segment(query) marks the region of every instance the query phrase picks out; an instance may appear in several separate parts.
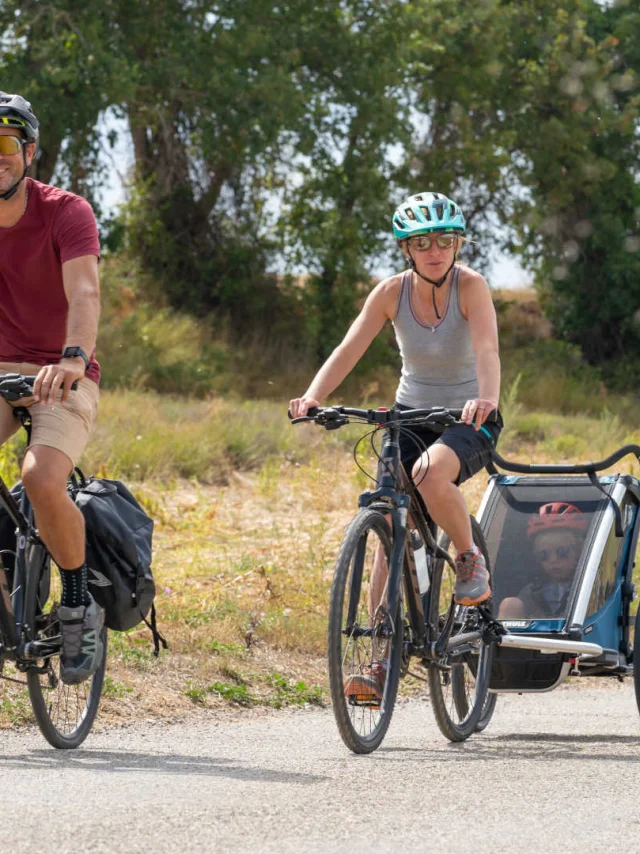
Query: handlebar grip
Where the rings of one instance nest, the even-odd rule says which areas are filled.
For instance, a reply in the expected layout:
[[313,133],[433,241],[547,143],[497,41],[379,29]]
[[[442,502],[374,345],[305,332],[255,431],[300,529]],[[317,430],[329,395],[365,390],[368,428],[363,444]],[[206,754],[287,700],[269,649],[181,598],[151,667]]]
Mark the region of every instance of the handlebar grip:
[[[32,388],[34,384],[36,377],[34,376],[30,376],[24,375],[23,380],[24,384],[29,386]],[[78,380],[74,380],[70,388],[74,391],[78,390],[78,385],[79,381]],[[0,384],[2,379],[6,379],[6,377],[2,377],[4,378],[0,378]]]

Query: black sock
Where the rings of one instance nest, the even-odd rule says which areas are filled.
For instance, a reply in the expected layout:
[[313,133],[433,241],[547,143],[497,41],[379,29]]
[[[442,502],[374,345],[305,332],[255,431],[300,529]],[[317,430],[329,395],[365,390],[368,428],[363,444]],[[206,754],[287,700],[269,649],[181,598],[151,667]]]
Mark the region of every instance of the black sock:
[[60,572],[62,583],[62,590],[61,605],[72,608],[89,604],[89,597],[87,585],[87,574],[86,563],[78,568],[69,570],[60,568]]

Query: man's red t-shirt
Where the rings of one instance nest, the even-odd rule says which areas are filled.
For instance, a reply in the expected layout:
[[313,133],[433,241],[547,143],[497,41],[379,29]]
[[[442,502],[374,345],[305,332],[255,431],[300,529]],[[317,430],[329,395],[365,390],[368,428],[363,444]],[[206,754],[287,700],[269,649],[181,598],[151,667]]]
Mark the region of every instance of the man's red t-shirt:
[[[100,245],[96,220],[91,207],[85,199],[56,187],[43,184],[27,178],[28,198],[26,211],[15,226],[0,229],[0,362],[27,362],[39,365],[55,364],[60,360],[66,339],[68,306],[63,284],[62,263],[86,255],[100,256]],[[93,353],[86,376],[99,383],[100,367]]]

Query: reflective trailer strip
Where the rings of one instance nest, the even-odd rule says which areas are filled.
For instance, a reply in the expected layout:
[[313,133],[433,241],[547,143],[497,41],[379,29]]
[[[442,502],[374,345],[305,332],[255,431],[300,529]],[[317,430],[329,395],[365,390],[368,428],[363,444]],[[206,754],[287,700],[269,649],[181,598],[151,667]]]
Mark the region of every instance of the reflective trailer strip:
[[595,643],[572,641],[563,639],[543,638],[534,635],[508,634],[499,637],[498,644],[502,646],[520,649],[532,649],[544,653],[554,653],[554,652],[578,655],[584,657],[592,657],[601,655],[604,649]]

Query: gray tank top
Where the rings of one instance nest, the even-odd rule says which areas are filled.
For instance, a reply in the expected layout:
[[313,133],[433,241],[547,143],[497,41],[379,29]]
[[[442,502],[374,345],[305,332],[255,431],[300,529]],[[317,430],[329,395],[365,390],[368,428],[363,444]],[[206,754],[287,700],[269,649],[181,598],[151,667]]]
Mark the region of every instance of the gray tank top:
[[462,408],[467,400],[478,397],[478,386],[475,356],[472,348],[468,322],[461,313],[459,303],[460,266],[455,265],[443,318],[433,326],[422,324],[417,318],[412,302],[411,271],[406,271],[403,275],[396,313],[393,324],[402,360],[402,373],[396,396],[398,403],[414,408],[425,408],[435,406]]

